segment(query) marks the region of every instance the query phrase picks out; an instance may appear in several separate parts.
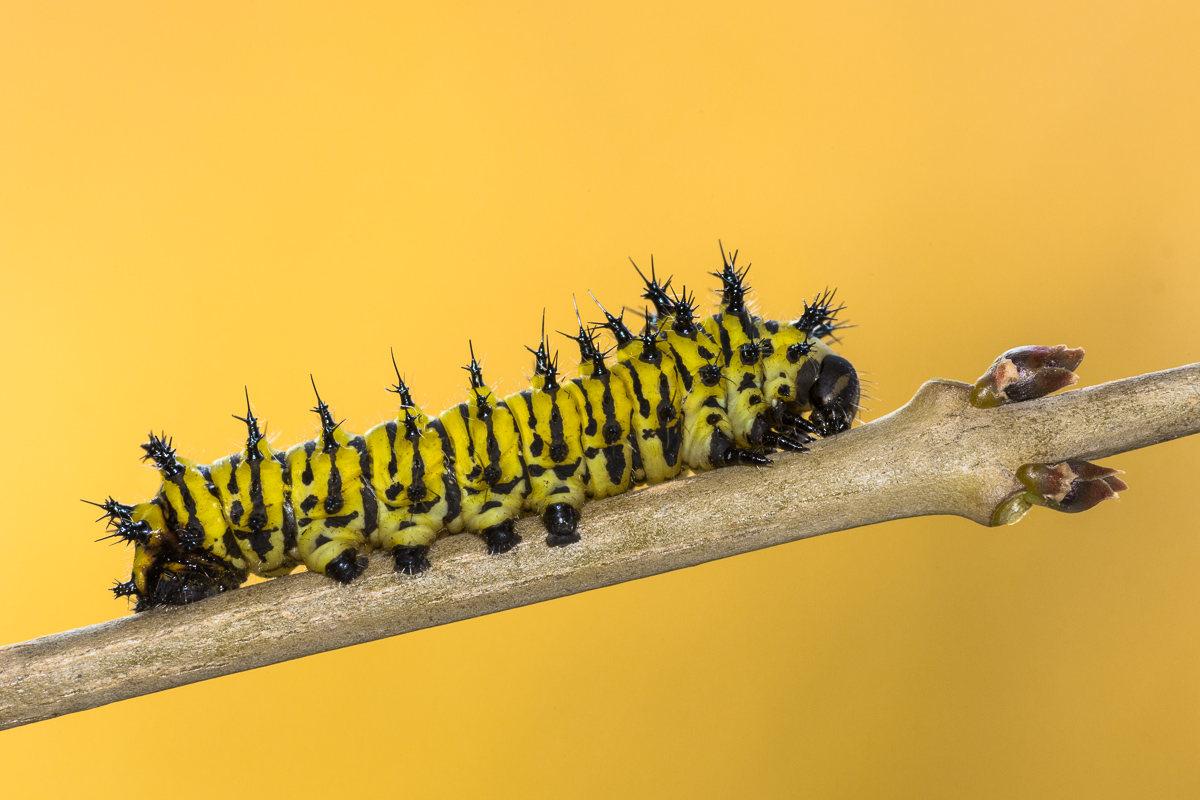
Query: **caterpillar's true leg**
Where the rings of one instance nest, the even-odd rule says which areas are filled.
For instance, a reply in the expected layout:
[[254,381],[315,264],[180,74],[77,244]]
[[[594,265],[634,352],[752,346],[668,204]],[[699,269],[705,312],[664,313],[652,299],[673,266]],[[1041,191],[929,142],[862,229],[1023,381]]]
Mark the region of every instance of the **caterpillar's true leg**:
[[807,452],[807,448],[804,443],[784,433],[773,431],[769,431],[762,436],[762,441],[765,446],[781,450],[787,450],[795,452]]
[[773,462],[766,456],[751,450],[741,449],[730,451],[731,458],[730,463],[746,465],[751,465],[768,466]]

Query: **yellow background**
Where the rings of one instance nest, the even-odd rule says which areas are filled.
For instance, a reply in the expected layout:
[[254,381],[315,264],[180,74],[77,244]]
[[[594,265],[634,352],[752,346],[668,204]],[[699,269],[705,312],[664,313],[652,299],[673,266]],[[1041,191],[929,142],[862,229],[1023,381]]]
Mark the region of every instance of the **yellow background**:
[[[1027,343],[1084,345],[1084,385],[1196,361],[1200,352],[1200,13],[1194,3],[648,4],[319,4],[6,2],[0,9],[0,338],[3,343],[0,642],[13,642],[125,615],[107,587],[128,574],[128,552],[92,541],[103,532],[79,498],[140,500],[155,491],[155,474],[137,462],[147,429],[165,429],[188,455],[207,462],[238,447],[243,385],[282,446],[312,435],[310,372],[349,429],[361,431],[391,414],[389,346],[430,411],[460,398],[468,337],[503,390],[520,388],[543,306],[554,329],[570,325],[571,294],[633,304],[640,287],[626,257],[648,260],[708,294],[719,240],[742,251],[766,316],[789,316],[825,285],[837,286],[855,323],[841,350],[872,382],[869,418],[895,409],[931,376],[973,380],[1002,349]],[[734,797],[1194,797],[1200,795],[1200,556],[1195,471],[1200,441],[1181,441],[1113,459],[1132,487],[1120,500],[1074,518],[1037,509],[1018,527],[990,531],[956,518],[914,520],[827,536],[655,578],[196,685],[0,734],[4,795],[207,798],[269,792],[291,796]]]

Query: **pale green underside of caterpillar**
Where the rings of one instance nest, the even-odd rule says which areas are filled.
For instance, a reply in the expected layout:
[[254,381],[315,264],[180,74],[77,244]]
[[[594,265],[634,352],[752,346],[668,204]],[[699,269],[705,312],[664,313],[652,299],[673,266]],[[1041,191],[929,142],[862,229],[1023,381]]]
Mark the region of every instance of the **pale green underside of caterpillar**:
[[[301,565],[342,582],[353,581],[366,566],[366,553],[379,548],[392,553],[397,571],[416,574],[428,567],[427,548],[439,535],[467,531],[482,536],[491,554],[505,553],[519,541],[513,522],[525,512],[542,516],[549,546],[567,546],[579,540],[582,503],[674,478],[685,471],[704,471],[736,463],[768,464],[770,452],[799,449],[815,435],[829,436],[849,428],[858,410],[859,384],[854,368],[825,344],[839,328],[831,291],[820,294],[794,323],[763,320],[747,310],[745,274],[722,250],[722,297],[715,315],[697,320],[694,295],[673,292],[651,272],[643,297],[654,305],[639,336],[601,307],[605,322],[578,326],[580,361],[576,378],[560,378],[543,329],[530,388],[501,399],[486,385],[472,351],[468,400],[430,418],[417,408],[397,369],[398,416],[358,436],[342,429],[318,394],[319,436],[282,452],[267,443],[247,402],[247,441],[243,450],[205,467],[177,454],[168,438],[152,434],[143,448],[161,473],[163,485],[154,499],[129,506],[111,499],[101,503],[114,536],[135,545],[132,577],[115,585],[114,594],[136,598],[136,610],[188,603],[238,586],[251,574],[278,577]],[[602,329],[615,341],[615,354],[597,344]]]

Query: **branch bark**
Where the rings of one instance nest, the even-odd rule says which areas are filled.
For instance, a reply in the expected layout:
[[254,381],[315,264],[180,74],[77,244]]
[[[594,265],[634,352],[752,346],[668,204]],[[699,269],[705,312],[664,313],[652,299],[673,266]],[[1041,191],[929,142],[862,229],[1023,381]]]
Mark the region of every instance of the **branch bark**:
[[272,580],[185,607],[162,609],[0,648],[0,728],[9,728],[219,676],[623,582],[795,540],[899,518],[938,514],[960,515],[986,526],[1003,500],[1024,489],[1014,475],[1022,464],[1101,458],[1200,432],[1200,363],[1027,402],[980,410],[967,403],[970,385],[942,380],[927,382],[906,406],[882,419],[812,446],[811,454],[777,456],[770,468],[736,467],[687,478],[584,506],[580,543],[564,548],[545,547],[539,519],[526,519],[517,526],[525,541],[508,554],[491,558],[474,536],[454,536],[439,541],[429,554],[433,567],[417,578],[392,574],[388,556],[376,554],[363,578],[346,587],[307,572]]

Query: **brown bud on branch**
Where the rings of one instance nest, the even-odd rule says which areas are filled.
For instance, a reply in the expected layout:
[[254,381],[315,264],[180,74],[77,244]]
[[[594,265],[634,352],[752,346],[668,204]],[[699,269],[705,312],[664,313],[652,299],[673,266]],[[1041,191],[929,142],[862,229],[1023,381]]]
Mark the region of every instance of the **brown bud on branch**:
[[1063,345],[1053,347],[1039,346],[1027,346],[1011,349],[998,357],[986,373],[976,381],[970,396],[970,403],[977,408],[992,408],[1006,403],[1027,401],[1041,397],[1075,384],[1079,377],[1072,372],[1079,366],[1085,354],[1084,349],[1070,349]]

